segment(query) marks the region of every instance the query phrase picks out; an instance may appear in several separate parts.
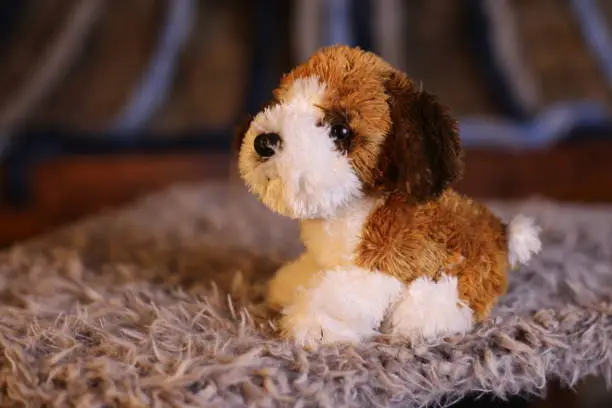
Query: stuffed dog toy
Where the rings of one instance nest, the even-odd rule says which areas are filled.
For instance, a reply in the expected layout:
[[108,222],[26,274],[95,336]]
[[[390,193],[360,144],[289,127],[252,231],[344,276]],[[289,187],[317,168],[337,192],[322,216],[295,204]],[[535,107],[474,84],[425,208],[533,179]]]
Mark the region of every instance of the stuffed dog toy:
[[331,46],[319,50],[307,61],[284,76],[270,103],[249,121],[245,131],[238,136],[238,164],[240,176],[252,193],[272,211],[300,221],[301,237],[306,250],[299,258],[283,266],[269,283],[268,304],[282,313],[280,326],[285,335],[303,345],[361,341],[378,333],[384,321],[391,333],[413,339],[429,339],[465,333],[477,322],[487,318],[496,301],[507,290],[507,269],[526,262],[540,250],[539,229],[530,218],[519,215],[506,225],[484,206],[455,192],[450,186],[462,174],[462,153],[456,122],[434,96],[416,87],[408,77],[371,52],[344,46]]

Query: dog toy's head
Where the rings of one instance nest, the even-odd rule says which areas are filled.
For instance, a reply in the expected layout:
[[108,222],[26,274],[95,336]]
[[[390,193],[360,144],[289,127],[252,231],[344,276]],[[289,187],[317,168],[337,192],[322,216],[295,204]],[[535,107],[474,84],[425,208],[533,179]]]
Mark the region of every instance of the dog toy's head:
[[302,219],[331,217],[341,208],[364,197],[384,193],[402,193],[410,200],[420,202],[437,197],[449,184],[459,177],[462,169],[461,150],[455,121],[432,95],[415,87],[409,78],[373,53],[344,46],[322,48],[307,61],[284,76],[270,103],[249,121],[247,128],[238,137],[240,175],[251,191],[270,209],[288,217]]

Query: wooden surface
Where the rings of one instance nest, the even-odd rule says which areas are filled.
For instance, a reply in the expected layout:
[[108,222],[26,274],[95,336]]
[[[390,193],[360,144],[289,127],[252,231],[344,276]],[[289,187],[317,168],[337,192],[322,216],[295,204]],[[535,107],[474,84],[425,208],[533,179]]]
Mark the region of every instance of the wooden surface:
[[0,203],[0,246],[47,231],[56,226],[79,219],[93,213],[119,206],[176,182],[186,182],[204,179],[227,179],[229,174],[228,156],[215,154],[171,154],[169,155],[146,155],[94,156],[70,157],[41,163],[34,168],[32,180],[34,199],[31,206],[17,209]]
[[457,187],[461,191],[474,196],[485,197],[505,198],[509,199],[535,195],[566,201],[589,202],[612,202],[612,141],[591,141],[580,143],[571,143],[551,149],[526,152],[510,152],[475,150],[466,152],[466,175]]
[[[137,198],[176,182],[215,179],[227,180],[236,177],[231,157],[225,154],[179,153],[163,155],[77,156],[42,162],[35,167],[32,178],[34,200],[30,207],[17,209],[0,203],[0,245],[6,245],[102,210],[123,205]],[[560,147],[549,151],[517,152],[468,151],[466,155],[466,171],[464,179],[457,186],[459,191],[481,198],[496,198],[513,199],[536,195],[553,199],[586,202],[612,202],[612,146],[612,142],[590,142],[582,144]]]

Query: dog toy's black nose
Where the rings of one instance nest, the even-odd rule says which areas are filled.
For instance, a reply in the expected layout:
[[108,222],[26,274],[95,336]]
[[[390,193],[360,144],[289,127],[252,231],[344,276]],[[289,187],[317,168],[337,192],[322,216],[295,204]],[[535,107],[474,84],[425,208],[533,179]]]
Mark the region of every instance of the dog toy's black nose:
[[269,158],[275,154],[275,150],[281,142],[281,139],[279,135],[275,133],[264,133],[257,136],[254,141],[254,148],[256,152],[260,157],[265,158]]

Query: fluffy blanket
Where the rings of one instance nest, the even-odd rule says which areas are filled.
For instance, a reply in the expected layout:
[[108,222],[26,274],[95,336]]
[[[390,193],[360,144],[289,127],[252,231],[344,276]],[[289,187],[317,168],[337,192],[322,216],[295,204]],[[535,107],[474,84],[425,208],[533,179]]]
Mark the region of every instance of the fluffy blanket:
[[612,383],[612,209],[562,205],[538,200],[519,203],[490,203],[504,219],[519,211],[535,216],[543,228],[544,251],[527,267],[512,273],[510,291],[498,306],[492,319],[468,335],[429,344],[411,344],[385,335],[359,346],[328,346],[315,351],[305,350],[278,339],[274,319],[261,305],[263,281],[284,261],[301,251],[295,223],[273,216],[241,188],[207,184],[175,187],[147,198],[123,210],[105,214],[0,252],[0,405],[36,407],[133,407],[170,406],[174,407],[319,406],[323,407],[392,406],[412,407],[435,403],[447,404],[472,393],[488,393],[499,396],[543,392],[547,381],[555,378],[569,385],[590,374],[600,375]]

